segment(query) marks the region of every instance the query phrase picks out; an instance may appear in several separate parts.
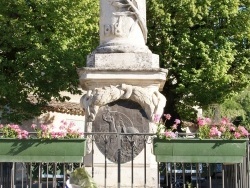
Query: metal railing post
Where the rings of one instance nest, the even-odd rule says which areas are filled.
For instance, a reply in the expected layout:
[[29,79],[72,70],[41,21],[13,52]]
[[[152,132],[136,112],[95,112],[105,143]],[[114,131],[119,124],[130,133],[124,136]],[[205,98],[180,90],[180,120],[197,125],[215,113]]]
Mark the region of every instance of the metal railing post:
[[117,155],[118,159],[117,157],[118,161],[118,178],[117,176],[118,180],[118,188],[120,188],[121,184],[121,128],[119,127],[117,127],[117,140],[118,148],[117,152],[118,156]]
[[146,170],[147,170],[146,167],[146,160],[147,156],[146,151],[147,153],[146,144],[146,140],[147,142],[145,135],[144,136],[144,188],[146,188],[147,183],[146,178],[147,173]]

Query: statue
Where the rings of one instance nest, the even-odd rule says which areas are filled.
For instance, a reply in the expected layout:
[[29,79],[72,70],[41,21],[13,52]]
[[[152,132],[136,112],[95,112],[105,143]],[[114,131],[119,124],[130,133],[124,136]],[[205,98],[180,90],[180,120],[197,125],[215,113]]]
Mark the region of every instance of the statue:
[[145,0],[101,0],[100,3],[101,8],[100,17],[100,45],[97,49],[97,52],[103,53],[122,52],[150,52],[146,45],[147,39],[146,14],[146,6]]

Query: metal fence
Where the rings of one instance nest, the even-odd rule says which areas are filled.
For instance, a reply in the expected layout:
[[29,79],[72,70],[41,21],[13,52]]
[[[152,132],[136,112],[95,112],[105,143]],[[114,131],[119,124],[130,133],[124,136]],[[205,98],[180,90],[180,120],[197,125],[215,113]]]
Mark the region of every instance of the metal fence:
[[[83,163],[8,163],[0,163],[0,188],[65,188],[67,177],[67,173],[71,172],[76,168],[86,166],[89,168],[89,173],[96,181],[96,170],[97,150],[102,150],[103,157],[102,166],[103,169],[102,174],[103,179],[101,187],[111,187],[108,183],[109,179],[116,183],[114,187],[123,187],[121,183],[127,174],[122,173],[122,165],[129,163],[129,165],[127,166],[130,178],[127,187],[151,187],[149,181],[149,171],[148,159],[150,151],[148,151],[148,146],[152,145],[152,140],[153,134],[147,134],[109,133],[91,133],[86,134],[89,138],[88,146],[90,154],[84,158]],[[155,187],[178,188],[246,188],[250,187],[249,183],[249,153],[241,164],[225,164],[197,163],[193,164],[187,163],[157,163],[157,167],[158,169],[154,175],[154,178],[157,179]],[[142,170],[140,176],[142,182],[139,186],[135,183],[138,179],[136,159],[137,154],[140,153],[143,165],[139,166]],[[110,157],[109,151],[114,145],[118,145],[114,153],[115,157]],[[108,171],[112,167],[117,173],[115,177],[110,177]],[[98,141],[103,146],[101,148],[94,147]],[[138,152],[137,144],[141,145],[142,150]],[[126,147],[126,153],[122,150]],[[109,145],[111,141],[113,145]],[[111,161],[115,159],[115,163]],[[124,154],[127,157],[124,159]]]

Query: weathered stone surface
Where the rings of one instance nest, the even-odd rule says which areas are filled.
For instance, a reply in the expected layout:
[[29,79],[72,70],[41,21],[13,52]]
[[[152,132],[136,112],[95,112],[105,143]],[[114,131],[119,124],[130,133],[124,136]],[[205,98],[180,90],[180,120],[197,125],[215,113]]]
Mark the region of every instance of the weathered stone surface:
[[100,45],[97,49],[97,53],[105,53],[128,52],[148,52],[149,50],[145,44],[147,39],[146,14],[146,5],[145,0],[100,0]]
[[[118,159],[118,139],[116,134],[105,135],[105,133],[115,133],[119,132],[127,134],[138,133],[149,133],[149,120],[147,117],[145,112],[139,104],[129,100],[119,100],[114,102],[100,108],[93,124],[93,132],[102,132],[102,135],[95,135],[95,141],[97,146],[101,152],[105,155],[105,152],[107,152],[107,158],[111,161],[117,163]],[[121,164],[132,160],[131,155],[133,146],[134,158],[141,152],[144,146],[144,136],[121,135]]]
[[103,67],[108,68],[119,69],[123,69],[144,68],[159,68],[159,56],[155,54],[149,53],[104,53],[100,54],[96,53],[97,54],[92,54],[88,56],[87,63],[87,67],[103,68]]

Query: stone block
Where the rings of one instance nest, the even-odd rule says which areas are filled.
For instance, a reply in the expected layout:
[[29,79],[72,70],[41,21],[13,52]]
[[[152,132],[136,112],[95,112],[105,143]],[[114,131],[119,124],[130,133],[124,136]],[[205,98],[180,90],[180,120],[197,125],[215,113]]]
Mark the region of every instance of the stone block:
[[96,53],[88,56],[87,61],[87,67],[104,68],[122,69],[141,68],[159,68],[159,56],[155,54],[149,53]]

